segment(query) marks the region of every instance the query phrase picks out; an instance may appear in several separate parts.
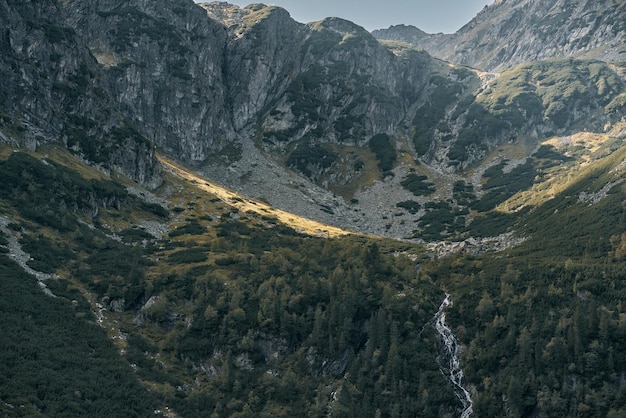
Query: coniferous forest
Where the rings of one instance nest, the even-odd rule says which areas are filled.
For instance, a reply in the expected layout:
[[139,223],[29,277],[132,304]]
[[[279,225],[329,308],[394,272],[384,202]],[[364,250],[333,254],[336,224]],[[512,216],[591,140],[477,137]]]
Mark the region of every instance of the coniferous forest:
[[[1,378],[0,407],[5,416],[145,416],[156,413],[184,416],[457,416],[461,404],[441,369],[442,345],[432,320],[447,291],[454,302],[447,310],[447,321],[462,346],[461,360],[476,416],[620,416],[626,409],[626,389],[623,382],[626,325],[623,252],[624,208],[621,189],[599,202],[603,209],[575,205],[559,217],[549,217],[561,203],[552,201],[532,214],[540,231],[519,246],[501,253],[435,257],[420,245],[354,235],[332,238],[305,235],[278,222],[276,218],[238,210],[171,175],[166,181],[168,208],[126,192],[123,178],[106,179],[96,170],[77,163],[62,150],[47,155],[7,152],[0,161],[3,216],[12,220],[3,228]],[[42,281],[53,296],[46,295],[33,277],[11,259],[11,239],[30,255],[27,268],[56,276]],[[172,225],[159,240],[139,226],[151,222]],[[580,220],[576,229],[565,226],[572,216]]]

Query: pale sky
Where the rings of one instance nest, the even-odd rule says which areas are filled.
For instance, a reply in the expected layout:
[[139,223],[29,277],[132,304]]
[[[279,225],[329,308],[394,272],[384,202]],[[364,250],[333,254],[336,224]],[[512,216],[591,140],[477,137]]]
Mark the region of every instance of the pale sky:
[[[326,17],[341,17],[362,26],[370,31],[375,29],[386,28],[392,25],[400,24],[413,25],[428,33],[453,33],[473,18],[483,8],[495,0],[325,0],[259,0],[230,0],[229,3],[243,7],[251,3],[261,3],[283,7],[290,13],[292,18],[303,23],[320,20]],[[211,0],[195,0],[198,2]]]

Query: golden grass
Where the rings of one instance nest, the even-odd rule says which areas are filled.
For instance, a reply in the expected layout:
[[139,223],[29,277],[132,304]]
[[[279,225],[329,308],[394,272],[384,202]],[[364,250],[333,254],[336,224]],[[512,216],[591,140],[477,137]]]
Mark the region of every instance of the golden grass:
[[5,144],[0,144],[0,159],[7,160],[11,154],[15,149],[15,148]]
[[580,132],[564,138],[555,137],[543,142],[542,145],[550,145],[557,149],[562,149],[566,147],[577,146],[583,145],[585,149],[592,153],[598,150],[603,143],[611,139],[610,135],[602,133]]
[[519,192],[498,206],[497,210],[505,212],[514,212],[526,206],[538,206],[560,194],[589,174],[589,170],[597,165],[606,163],[604,157],[594,158],[592,154],[600,150],[605,143],[625,134],[626,124],[618,124],[608,133],[601,133],[581,132],[565,137],[555,137],[541,143],[541,145],[550,145],[568,156],[568,148],[583,147],[585,152],[577,157],[575,161],[564,164],[558,167],[541,182],[534,184],[531,189]]
[[248,198],[200,177],[179,164],[159,155],[158,158],[164,168],[173,174],[187,181],[199,189],[215,196],[227,204],[243,212],[253,212],[263,216],[271,216],[276,218],[280,222],[295,229],[299,232],[314,236],[335,237],[347,235],[352,233],[343,229],[312,220],[300,217],[296,215],[273,207],[263,202]]

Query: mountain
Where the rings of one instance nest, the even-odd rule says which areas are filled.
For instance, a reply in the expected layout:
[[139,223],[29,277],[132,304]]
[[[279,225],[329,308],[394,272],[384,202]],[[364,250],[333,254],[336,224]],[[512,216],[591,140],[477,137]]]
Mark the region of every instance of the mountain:
[[[102,63],[117,94],[126,108],[140,116],[142,127],[149,131],[154,143],[184,161],[198,164],[226,147],[237,148],[237,138],[253,135],[247,131],[273,124],[281,107],[294,104],[294,97],[305,87],[310,103],[303,103],[283,118],[290,118],[293,132],[276,131],[295,140],[315,129],[326,133],[335,123],[339,113],[349,116],[348,105],[355,108],[352,112],[365,113],[369,121],[364,133],[394,131],[401,117],[396,113],[415,97],[402,97],[419,90],[424,82],[423,64],[396,59],[363,29],[347,21],[332,18],[308,27],[293,21],[284,9],[259,5],[239,10],[242,18],[229,28],[207,17],[207,13],[215,17],[228,3],[205,4],[206,12],[191,2],[185,2],[175,7],[169,2],[147,5],[140,2],[125,4],[110,2],[75,2],[67,6],[68,23],[79,32],[96,58]],[[368,100],[377,100],[376,93],[394,98],[394,107],[378,106],[371,110],[355,105],[350,85],[342,85],[347,78],[356,76],[371,83],[371,92],[356,92],[367,95]],[[309,126],[319,100],[336,102],[331,108],[319,110],[327,120],[323,126]],[[309,90],[306,84],[325,80],[327,86],[319,91]],[[274,136],[268,127],[264,127],[266,142]],[[328,75],[314,76],[323,66]],[[338,83],[336,92],[328,88],[331,82]],[[338,137],[349,132],[337,132],[334,136]],[[171,141],[168,136],[183,140]],[[197,129],[189,129],[195,123]]]
[[[496,2],[455,35],[426,35],[407,26],[394,29],[414,39],[466,48],[462,37],[484,16],[493,16],[484,39],[495,47],[544,31],[547,21],[532,19],[541,12],[568,47],[544,60],[506,53],[493,67],[473,68],[459,58],[438,59],[399,36],[382,42],[357,25],[334,17],[301,25],[285,9],[257,4],[242,8],[219,2],[116,0],[22,1],[0,0],[0,67],[0,329],[0,416],[312,416],[316,417],[513,416],[624,416],[626,412],[626,276],[626,80],[618,48],[602,54],[609,28],[579,38],[579,26],[593,15],[598,28],[618,27],[622,2]],[[507,20],[517,9],[535,12]],[[500,19],[515,24],[501,34]]]
[[[45,51],[71,47],[71,53],[58,52],[63,69],[67,58],[84,76],[61,73],[52,84],[47,74],[33,70],[29,84],[41,88],[52,108],[62,102],[53,96],[63,87],[86,103],[75,108],[37,109],[36,120],[54,120],[65,133],[60,141],[86,158],[124,172],[146,184],[158,185],[158,174],[144,171],[158,170],[152,153],[148,162],[138,161],[143,153],[113,153],[89,149],[85,139],[112,131],[113,138],[102,136],[101,148],[128,138],[150,142],[167,155],[196,167],[206,177],[299,215],[357,231],[405,239],[426,238],[425,204],[454,198],[453,183],[463,181],[472,187],[477,197],[483,193],[479,175],[469,176],[469,168],[487,171],[498,146],[523,143],[527,158],[546,139],[578,133],[580,129],[607,131],[623,117],[623,67],[583,58],[521,65],[497,76],[441,61],[403,42],[381,42],[352,22],[331,18],[303,25],[294,21],[285,9],[257,4],[242,8],[219,2],[197,5],[192,2],[86,1],[63,2],[42,11],[29,2],[10,11],[21,18],[7,19],[9,46],[12,34],[26,34],[25,22],[45,20],[53,27],[32,32],[48,42],[36,44]],[[448,207],[459,225],[439,230],[434,237],[466,239],[461,213],[473,209],[457,202]],[[5,68],[19,87],[20,66],[7,54]],[[479,17],[496,8],[501,15],[512,6],[506,3],[485,8]],[[4,112],[13,122],[16,103],[6,103]],[[103,108],[112,109],[110,121],[98,120]],[[32,97],[21,91],[9,91],[5,96]],[[43,130],[40,122],[29,138]],[[86,57],[71,59],[79,50]],[[41,65],[24,57],[29,66]],[[29,139],[32,149],[38,140]],[[13,124],[33,123],[17,120]]]
[[416,45],[420,45],[420,41],[425,41],[433,36],[411,25],[399,24],[401,25],[393,25],[386,29],[379,29],[372,31],[372,35],[377,39],[381,40],[400,41]]
[[[159,147],[171,156],[196,166],[211,178],[298,213],[344,226],[360,222],[365,231],[375,220],[363,221],[343,199],[339,199],[331,192],[345,186],[347,195],[359,186],[351,178],[359,178],[359,171],[348,167],[365,165],[360,151],[375,134],[392,133],[402,124],[427,80],[432,60],[425,53],[409,52],[398,57],[382,46],[366,31],[350,22],[330,19],[307,26],[293,21],[284,9],[257,5],[238,10],[239,18],[229,27],[211,19],[230,7],[223,3],[206,4],[203,10],[191,2],[160,5],[135,2],[127,4],[112,2],[74,2],[66,5],[67,24],[75,28],[102,66],[108,80],[124,111],[135,116],[134,123]],[[294,188],[293,168],[305,175],[302,189]],[[297,157],[314,149],[312,161]],[[303,206],[300,202],[313,198],[318,204]],[[338,183],[337,188],[327,186],[329,182]]]
[[527,62],[570,57],[599,60],[609,62],[623,62],[626,51],[626,27],[624,21],[626,2],[619,0],[579,0],[575,1],[553,0],[538,2],[530,0],[499,0],[486,7],[473,19],[454,34],[444,35],[415,36],[416,28],[399,26],[373,32],[378,39],[399,40],[417,45],[438,58],[487,71],[501,71]]

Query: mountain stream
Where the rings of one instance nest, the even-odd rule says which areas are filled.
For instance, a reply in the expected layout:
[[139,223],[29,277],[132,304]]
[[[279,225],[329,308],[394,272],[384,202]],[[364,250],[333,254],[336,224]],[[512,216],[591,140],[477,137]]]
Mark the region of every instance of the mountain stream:
[[464,385],[464,375],[460,365],[458,341],[450,329],[446,324],[445,308],[453,304],[448,293],[445,297],[433,319],[435,324],[435,327],[445,346],[442,354],[439,358],[440,366],[443,372],[453,385],[454,390],[462,405],[463,410],[459,418],[469,418],[473,412],[473,402],[470,394],[468,390]]

